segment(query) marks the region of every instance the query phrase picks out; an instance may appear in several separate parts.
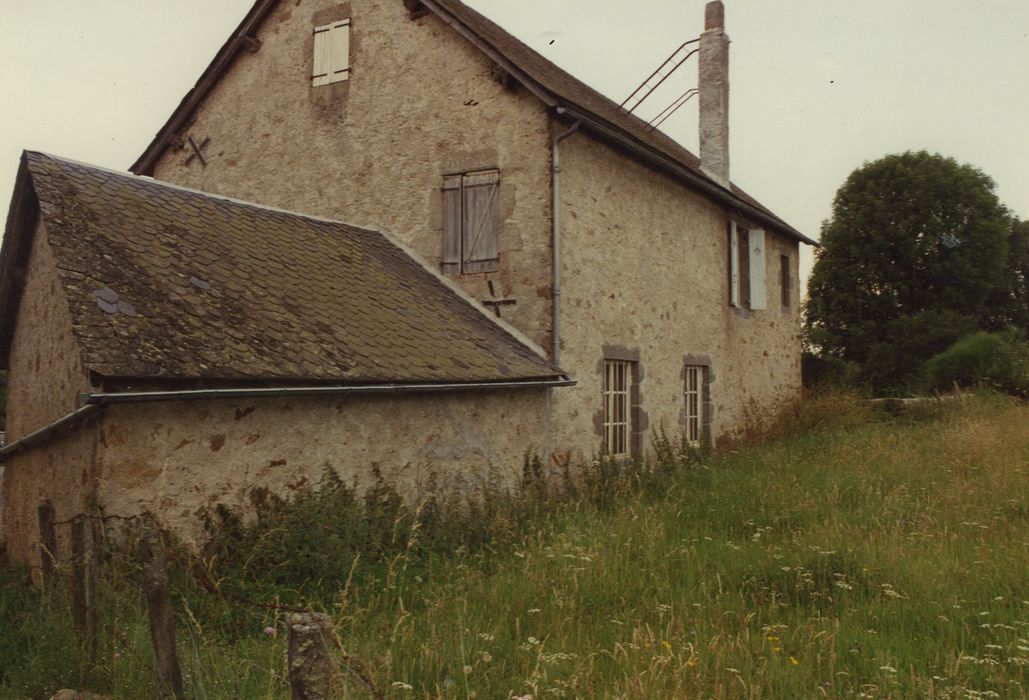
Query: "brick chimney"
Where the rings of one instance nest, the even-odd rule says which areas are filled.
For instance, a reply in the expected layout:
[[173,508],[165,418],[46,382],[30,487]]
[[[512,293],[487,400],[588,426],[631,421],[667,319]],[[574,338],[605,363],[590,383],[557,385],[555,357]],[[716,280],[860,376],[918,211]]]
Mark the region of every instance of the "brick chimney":
[[724,6],[721,0],[714,0],[705,6],[705,30],[701,35],[699,45],[699,146],[702,171],[723,186],[729,188],[729,151],[728,106],[729,95],[728,64],[729,39],[724,30]]

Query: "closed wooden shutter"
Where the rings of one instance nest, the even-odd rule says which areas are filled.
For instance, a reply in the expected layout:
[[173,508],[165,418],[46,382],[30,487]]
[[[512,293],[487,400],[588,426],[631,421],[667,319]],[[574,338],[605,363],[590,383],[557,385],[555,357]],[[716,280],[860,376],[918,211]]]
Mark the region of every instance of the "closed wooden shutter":
[[791,293],[792,281],[790,257],[787,255],[780,255],[780,273],[781,295],[781,299],[783,307],[789,307],[791,304]]
[[458,175],[444,176],[443,195],[443,252],[441,266],[441,271],[446,274],[459,274],[461,270],[462,212],[462,176]]
[[767,308],[766,259],[765,230],[753,229],[748,232],[749,266],[750,309],[762,310]]
[[316,87],[329,84],[332,67],[331,62],[331,44],[329,36],[333,25],[322,25],[314,29],[313,71],[312,76],[312,85]]
[[498,270],[499,171],[485,171],[464,175],[462,184],[463,194],[462,269],[467,273],[494,271]]
[[346,19],[314,28],[314,40],[312,86],[320,86],[348,79],[350,67],[349,62],[349,42],[350,20]]
[[349,45],[350,19],[334,23],[330,35],[330,43],[331,65],[330,82],[336,82],[348,79],[350,70],[349,57]]
[[739,243],[737,226],[736,222],[732,221],[729,226],[729,239],[728,246],[729,268],[730,304],[735,307],[741,306],[740,295],[739,254]]

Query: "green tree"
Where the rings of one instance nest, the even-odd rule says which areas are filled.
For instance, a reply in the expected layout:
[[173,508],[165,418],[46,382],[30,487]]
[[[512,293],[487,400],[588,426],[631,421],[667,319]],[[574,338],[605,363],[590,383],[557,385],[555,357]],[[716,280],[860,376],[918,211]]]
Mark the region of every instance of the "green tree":
[[[824,356],[864,365],[874,358],[892,357],[894,370],[877,369],[865,379],[879,388],[901,384],[904,374],[972,329],[995,329],[1008,324],[1013,303],[998,307],[998,297],[1013,298],[1008,288],[1009,240],[1012,236],[1012,217],[994,194],[994,181],[976,168],[936,154],[920,151],[887,156],[856,169],[836,194],[831,218],[823,224],[820,248],[810,280],[805,332],[808,346]],[[924,356],[896,358],[914,352]]]
[[1012,225],[1011,233],[1008,239],[1008,256],[1002,283],[997,291],[996,307],[1001,322],[1029,331],[1029,221],[1020,221],[1015,220]]

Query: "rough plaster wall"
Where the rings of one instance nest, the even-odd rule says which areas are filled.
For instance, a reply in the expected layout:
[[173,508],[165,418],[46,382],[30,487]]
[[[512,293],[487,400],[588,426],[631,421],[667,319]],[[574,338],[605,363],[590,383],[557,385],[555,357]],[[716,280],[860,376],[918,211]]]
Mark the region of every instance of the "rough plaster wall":
[[672,436],[682,431],[683,404],[682,367],[685,354],[710,355],[715,380],[711,387],[714,412],[712,431],[715,437],[741,429],[750,421],[771,417],[780,402],[797,394],[800,387],[800,328],[797,304],[786,310],[780,304],[779,254],[791,254],[794,281],[797,275],[797,244],[768,232],[767,255],[768,310],[740,312],[728,306],[727,213],[706,199],[583,133],[562,143],[561,205],[562,253],[561,365],[580,381],[574,390],[555,393],[554,421],[559,430],[555,443],[586,456],[600,449],[601,440],[594,424],[601,405],[602,383],[598,368],[605,344],[639,350],[644,376],[642,390],[650,430],[663,428]]
[[543,450],[545,389],[513,392],[261,400],[237,403],[228,401],[111,406],[103,416],[99,452],[102,496],[106,513],[128,516],[148,509],[189,539],[199,534],[203,510],[217,503],[246,506],[252,489],[262,487],[286,496],[301,483],[317,484],[327,468],[336,470],[344,480],[362,490],[372,484],[372,466],[378,465],[384,478],[412,501],[425,494],[433,473],[439,487],[463,493],[486,482],[507,487],[520,477],[524,452]]
[[[78,405],[78,394],[88,387],[73,336],[68,310],[44,227],[40,223],[37,227],[11,347],[6,419],[8,444],[74,410]],[[61,521],[82,510],[90,486],[93,461],[93,433],[88,423],[45,444],[15,455],[6,465],[3,484],[5,508],[3,517],[8,553],[12,561],[38,565],[38,507],[45,498],[51,499],[55,510],[55,519]],[[58,527],[58,549],[63,551],[67,527]]]
[[[442,174],[497,166],[501,172],[500,271],[490,275],[499,282],[498,293],[517,299],[517,305],[503,307],[503,316],[544,348],[550,340],[549,173],[548,120],[542,104],[523,90],[512,94],[494,80],[490,63],[476,48],[432,15],[411,22],[402,0],[357,0],[344,4],[327,0],[281,2],[257,33],[263,44],[258,53],[243,52],[207,99],[189,133],[198,144],[209,137],[204,168],[197,159],[185,166],[188,150],[167,150],[155,169],[155,177],[208,191],[389,230],[435,265],[442,255]],[[351,16],[351,79],[319,88],[311,88],[312,28],[323,21]],[[477,299],[490,299],[484,274],[463,277],[462,284]]]

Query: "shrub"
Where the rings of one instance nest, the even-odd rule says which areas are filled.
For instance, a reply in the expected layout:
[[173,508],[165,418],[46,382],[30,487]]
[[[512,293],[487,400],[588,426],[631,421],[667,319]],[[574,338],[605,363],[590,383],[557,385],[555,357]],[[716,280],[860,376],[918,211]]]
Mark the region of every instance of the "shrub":
[[1006,393],[1029,398],[1029,344],[1023,331],[1010,330],[996,333],[978,333],[967,335],[927,361],[921,369],[922,385],[931,390],[948,389],[956,383],[960,385],[988,385]]
[[873,348],[860,372],[860,381],[881,396],[905,392],[918,386],[918,370],[928,359],[945,350],[959,339],[976,330],[975,319],[947,310],[929,310],[902,316],[889,322],[886,327],[884,341]]

